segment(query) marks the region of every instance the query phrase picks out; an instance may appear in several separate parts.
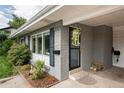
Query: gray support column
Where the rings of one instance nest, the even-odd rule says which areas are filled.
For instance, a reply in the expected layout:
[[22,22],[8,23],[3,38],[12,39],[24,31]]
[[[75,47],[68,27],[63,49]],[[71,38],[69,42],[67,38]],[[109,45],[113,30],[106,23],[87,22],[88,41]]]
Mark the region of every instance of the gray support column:
[[81,49],[80,47],[81,55],[81,59],[82,69],[85,70],[89,70],[92,62],[93,62],[93,30],[92,32],[93,28],[93,27],[85,25],[80,25],[81,29]]
[[[61,80],[61,57],[61,53],[60,53],[60,55],[54,54],[54,67],[52,66],[50,66],[50,71],[48,72],[59,80]],[[60,50],[60,52],[61,52],[61,30],[60,27],[54,27],[54,50]]]
[[60,50],[60,55],[58,54],[54,54],[54,60],[55,64],[54,67],[50,66],[50,71],[49,73],[51,74],[61,81],[67,79],[68,79],[69,75],[69,34],[68,27],[63,27],[62,25],[62,21],[58,22],[58,23],[53,25],[54,27],[54,49],[55,51],[58,50],[56,51]]
[[69,28],[67,27],[62,27],[61,36],[61,80],[63,80],[68,79],[69,75]]

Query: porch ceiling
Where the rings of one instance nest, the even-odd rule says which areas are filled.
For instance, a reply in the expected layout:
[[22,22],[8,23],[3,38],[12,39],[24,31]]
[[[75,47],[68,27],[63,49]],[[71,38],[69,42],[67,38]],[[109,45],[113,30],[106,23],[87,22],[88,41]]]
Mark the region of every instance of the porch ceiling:
[[[82,21],[83,21],[96,17],[111,13],[119,10],[124,8],[124,6],[110,5],[66,5],[60,9],[52,14],[48,16],[47,15],[47,19],[53,20],[55,21],[59,20],[63,20],[63,25],[67,25],[75,23]],[[120,10],[119,14],[121,12]]]
[[96,17],[86,20],[80,22],[80,23],[89,25],[94,26],[103,25],[107,25],[112,27],[119,26],[123,26],[124,24],[124,9],[122,9],[111,13]]

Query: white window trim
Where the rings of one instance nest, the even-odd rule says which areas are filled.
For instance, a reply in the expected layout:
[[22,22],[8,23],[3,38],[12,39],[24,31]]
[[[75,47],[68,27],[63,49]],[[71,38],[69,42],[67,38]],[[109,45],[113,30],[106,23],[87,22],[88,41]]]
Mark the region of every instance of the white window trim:
[[[35,45],[36,46],[35,49],[36,52],[34,54],[44,55],[44,56],[48,56],[50,55],[45,55],[44,53],[44,46],[43,41],[44,43],[44,37],[43,39],[44,34],[48,33],[49,34],[50,34],[50,30],[45,30],[47,31],[44,31],[30,35],[30,46],[31,50],[33,50],[32,43],[32,37],[34,36],[36,40]],[[38,46],[37,36],[40,35],[41,33],[42,39],[42,54],[40,54],[38,53],[37,44]]]
[[43,36],[43,32],[42,35],[42,55],[44,55],[43,51],[44,53],[43,49],[44,51],[44,47],[43,43],[44,41]]
[[[38,45],[38,37],[41,37],[42,39],[42,43],[43,41],[43,34],[42,33],[37,35],[36,36],[37,40],[36,44]],[[38,53],[38,48],[37,50],[37,54],[39,54],[41,53]],[[43,43],[42,45],[42,51],[43,49]],[[43,54],[43,50],[42,53],[41,54]],[[38,46],[37,45],[37,47],[38,47]]]
[[[43,45],[42,43],[43,47],[43,52],[42,50],[43,53],[41,53],[45,55],[44,52],[45,48],[45,43],[47,42],[44,42],[45,38],[44,40],[44,36],[43,39]],[[44,33],[43,32],[43,36],[51,35],[50,34],[49,32],[48,32]],[[49,55],[49,54],[45,54],[47,55]]]
[[[31,35],[31,50],[33,51],[33,48],[32,43],[33,45],[32,41],[32,37],[35,37],[35,51],[36,53],[36,36],[35,35]],[[34,53],[34,52],[33,52],[33,53]]]

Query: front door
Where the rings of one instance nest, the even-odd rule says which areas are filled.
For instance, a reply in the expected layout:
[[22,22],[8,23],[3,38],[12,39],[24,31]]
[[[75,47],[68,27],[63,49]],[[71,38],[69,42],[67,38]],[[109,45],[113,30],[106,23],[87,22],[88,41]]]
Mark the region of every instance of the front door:
[[80,29],[75,27],[69,27],[69,70],[70,70],[80,67]]

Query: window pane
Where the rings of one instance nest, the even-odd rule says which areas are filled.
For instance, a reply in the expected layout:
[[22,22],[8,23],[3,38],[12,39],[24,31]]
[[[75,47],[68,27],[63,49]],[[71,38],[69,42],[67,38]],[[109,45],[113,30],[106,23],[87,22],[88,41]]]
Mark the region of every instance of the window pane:
[[45,55],[49,55],[50,45],[50,39],[48,38],[50,38],[49,34],[44,34],[44,53]]
[[54,53],[53,54],[54,48],[54,28],[51,28],[50,31],[50,66],[54,67],[55,66]]
[[22,44],[24,43],[24,39],[22,39],[20,40]]
[[22,44],[25,44],[25,37],[22,37],[24,38],[20,38],[22,39],[20,40]]
[[28,36],[28,45],[30,49],[30,36]]
[[35,53],[35,46],[36,48],[35,44],[36,40],[35,37],[32,37],[32,52]]
[[37,46],[38,48],[38,53],[42,54],[42,35],[38,35],[37,39],[38,41],[37,45],[38,44]]
[[79,53],[80,55],[79,50],[80,49],[71,49],[70,52],[70,59],[71,57],[70,62],[70,68],[73,68],[81,66],[80,65],[80,60],[79,62],[80,57]]
[[71,28],[70,26],[69,30],[70,28],[71,41],[71,47],[73,48],[77,47],[76,48],[80,46],[80,29],[78,28]]

